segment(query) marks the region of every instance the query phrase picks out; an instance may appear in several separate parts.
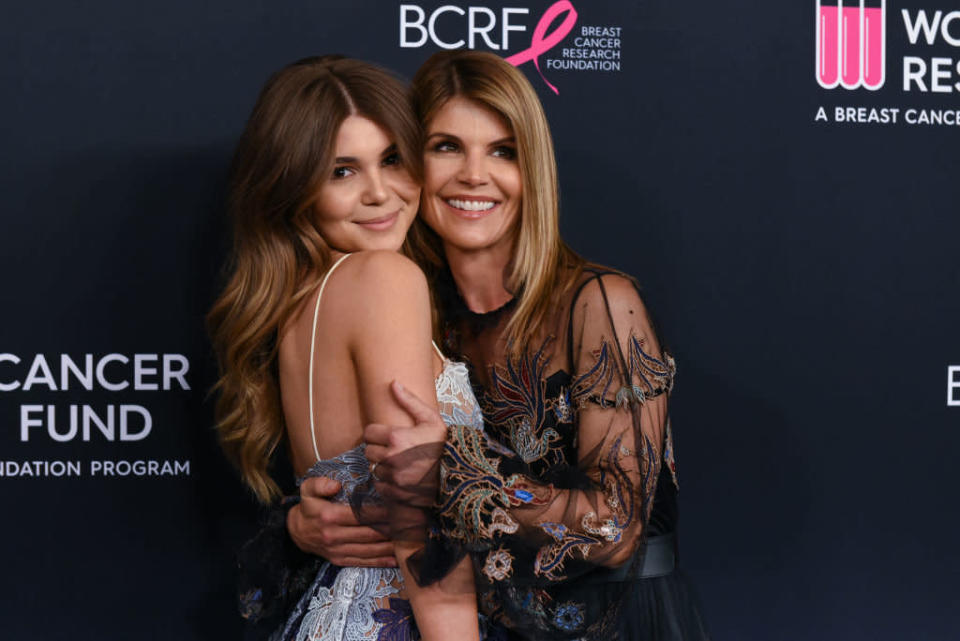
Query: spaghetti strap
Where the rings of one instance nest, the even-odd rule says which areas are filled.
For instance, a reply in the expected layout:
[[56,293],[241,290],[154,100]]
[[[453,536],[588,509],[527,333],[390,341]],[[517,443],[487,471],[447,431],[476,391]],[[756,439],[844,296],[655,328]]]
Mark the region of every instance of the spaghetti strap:
[[350,254],[344,254],[332,265],[324,276],[319,287],[314,310],[312,325],[309,360],[308,384],[309,406],[309,419],[311,438],[315,455],[317,461],[321,460],[316,439],[314,420],[314,390],[313,385],[314,363],[315,339],[320,301],[327,282],[334,271]]
[[431,344],[442,362],[446,362],[447,359],[443,353],[434,341],[431,341]]

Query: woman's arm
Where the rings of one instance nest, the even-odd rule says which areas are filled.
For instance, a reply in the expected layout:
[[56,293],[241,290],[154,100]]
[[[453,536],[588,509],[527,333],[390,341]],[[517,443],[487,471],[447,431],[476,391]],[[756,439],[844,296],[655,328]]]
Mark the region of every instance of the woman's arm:
[[[356,288],[352,304],[342,305],[348,325],[348,348],[355,365],[358,393],[365,422],[407,426],[413,425],[410,417],[395,401],[389,389],[392,380],[403,379],[412,391],[435,406],[436,401],[429,294],[425,277],[416,265],[399,254],[379,251],[359,254],[351,259],[352,282]],[[425,640],[478,639],[478,616],[469,565],[461,565],[460,571],[446,580],[423,588],[410,576],[406,560],[422,546],[421,542],[401,541],[395,543],[396,559],[405,577],[405,587],[420,631]]]
[[474,548],[497,548],[502,541],[535,561],[532,568],[512,567],[510,572],[553,581],[569,578],[599,565],[616,566],[630,559],[642,538],[659,474],[667,413],[667,398],[673,375],[672,361],[661,350],[645,308],[632,281],[619,275],[606,275],[587,282],[572,305],[569,355],[573,378],[566,402],[567,419],[577,429],[579,455],[575,465],[554,465],[551,478],[535,477],[521,458],[474,429],[452,426],[443,457],[440,512],[445,534]]

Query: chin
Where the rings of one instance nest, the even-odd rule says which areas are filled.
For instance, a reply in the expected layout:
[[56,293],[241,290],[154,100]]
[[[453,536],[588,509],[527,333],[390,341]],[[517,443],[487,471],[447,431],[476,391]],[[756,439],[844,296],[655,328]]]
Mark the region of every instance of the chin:
[[398,251],[401,249],[406,238],[406,232],[402,235],[396,236],[392,236],[382,239],[377,242],[377,249],[381,249],[394,251]]

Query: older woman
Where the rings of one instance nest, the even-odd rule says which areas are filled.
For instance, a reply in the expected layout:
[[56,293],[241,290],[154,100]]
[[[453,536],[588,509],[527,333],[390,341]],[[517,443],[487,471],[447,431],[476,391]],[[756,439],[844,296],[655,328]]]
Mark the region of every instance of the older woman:
[[[535,93],[521,73],[493,54],[462,51],[436,54],[420,69],[413,83],[414,103],[425,130],[422,218],[431,229],[419,251],[437,303],[444,346],[467,361],[484,417],[485,433],[458,425],[450,426],[442,464],[437,513],[443,537],[471,554],[481,609],[524,639],[701,639],[707,637],[687,585],[676,569],[676,483],[666,406],[674,375],[673,360],[663,349],[634,280],[621,273],[584,262],[559,238],[556,166],[549,129]],[[439,423],[434,413],[407,391],[394,387],[398,399],[418,421],[417,427],[372,425],[365,431],[368,458],[385,466],[410,459],[404,448],[422,440],[424,430]],[[308,489],[315,494],[289,520],[290,532],[302,547],[316,549],[318,516],[326,512],[317,487]]]

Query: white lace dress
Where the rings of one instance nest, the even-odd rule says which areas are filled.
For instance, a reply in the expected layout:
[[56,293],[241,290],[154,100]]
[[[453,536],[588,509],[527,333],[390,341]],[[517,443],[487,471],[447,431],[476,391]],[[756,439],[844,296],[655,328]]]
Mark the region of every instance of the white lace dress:
[[[408,601],[400,595],[404,583],[397,568],[339,567],[325,561],[320,568],[313,583],[300,600],[284,626],[273,638],[285,641],[405,641],[419,638]],[[482,431],[483,419],[470,385],[465,364],[444,359],[443,370],[436,380],[437,399],[444,423],[471,426]],[[370,465],[364,454],[365,445],[360,445],[333,458],[318,460],[304,477],[323,476],[338,480],[343,486],[334,500],[345,503],[355,488],[370,480]]]

